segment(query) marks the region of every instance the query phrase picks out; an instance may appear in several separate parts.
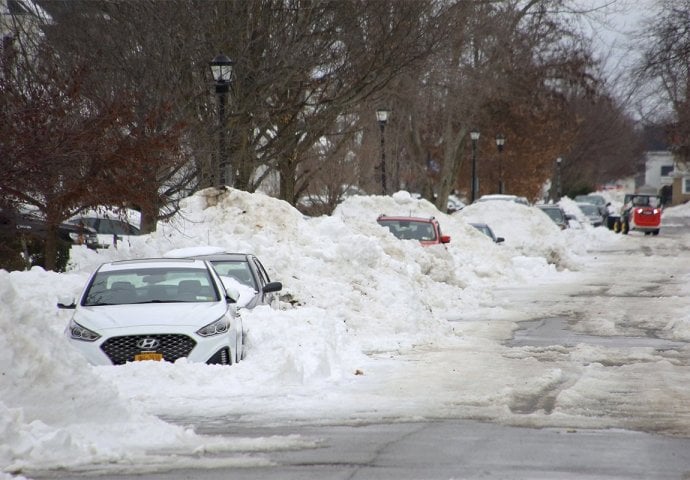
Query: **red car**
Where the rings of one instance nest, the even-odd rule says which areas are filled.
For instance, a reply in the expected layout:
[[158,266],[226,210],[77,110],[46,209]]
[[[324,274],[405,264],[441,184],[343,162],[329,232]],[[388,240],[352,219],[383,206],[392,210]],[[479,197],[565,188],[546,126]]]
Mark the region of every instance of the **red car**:
[[634,230],[641,231],[648,235],[658,235],[660,230],[661,222],[662,208],[661,197],[657,195],[639,194],[626,194],[624,200],[624,205],[622,209],[620,217],[614,223],[613,229],[617,233],[619,232],[625,234]]
[[408,239],[417,240],[424,246],[450,243],[451,238],[447,235],[443,235],[438,221],[433,217],[426,218],[420,217],[392,216],[380,215],[377,220],[379,224],[388,228],[394,236],[400,239]]

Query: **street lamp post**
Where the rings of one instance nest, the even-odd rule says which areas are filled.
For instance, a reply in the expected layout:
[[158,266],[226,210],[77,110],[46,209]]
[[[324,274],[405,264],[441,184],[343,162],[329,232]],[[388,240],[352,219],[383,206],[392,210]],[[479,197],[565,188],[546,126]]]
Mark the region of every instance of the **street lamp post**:
[[225,138],[225,109],[234,65],[234,61],[225,55],[219,54],[210,62],[210,66],[215,82],[215,90],[219,100],[219,131],[218,135],[219,147],[217,167],[217,180],[216,187],[222,188],[229,183],[233,187],[232,170],[228,180],[228,175],[227,156]]
[[499,178],[498,193],[503,195],[504,191],[503,167],[502,165],[502,154],[506,138],[502,133],[498,133],[495,138],[496,143],[498,151],[499,169]]
[[556,182],[556,194],[557,196],[556,201],[560,201],[562,194],[562,182],[561,173],[562,157],[558,157],[556,160],[556,171],[557,175]]
[[472,165],[471,202],[472,203],[476,200],[478,191],[478,186],[476,158],[477,142],[480,136],[480,132],[476,130],[472,130],[470,133],[470,137],[472,142]]
[[381,163],[380,163],[382,191],[383,195],[387,195],[386,161],[385,160],[385,137],[384,133],[385,127],[387,123],[390,112],[390,110],[386,109],[377,109],[376,114],[377,120],[379,124],[381,133]]

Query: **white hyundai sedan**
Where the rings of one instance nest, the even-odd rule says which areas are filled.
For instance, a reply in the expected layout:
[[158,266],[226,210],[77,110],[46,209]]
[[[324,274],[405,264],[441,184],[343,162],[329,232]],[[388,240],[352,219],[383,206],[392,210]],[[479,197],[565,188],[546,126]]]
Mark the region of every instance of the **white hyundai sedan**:
[[65,333],[71,343],[94,365],[116,365],[145,360],[163,360],[171,362],[184,357],[193,362],[231,365],[244,357],[242,321],[234,304],[239,296],[238,292],[222,282],[209,263],[202,260],[165,258],[118,261],[101,265],[89,280],[77,303],[72,299],[62,299],[58,304],[58,308],[75,309]]

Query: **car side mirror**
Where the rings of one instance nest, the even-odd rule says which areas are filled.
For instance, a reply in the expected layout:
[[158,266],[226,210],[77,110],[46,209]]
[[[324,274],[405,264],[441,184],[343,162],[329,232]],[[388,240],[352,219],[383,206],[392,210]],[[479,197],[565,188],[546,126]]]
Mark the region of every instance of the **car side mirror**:
[[496,243],[501,243],[505,241],[504,237],[497,237],[496,239]]
[[450,243],[451,239],[451,237],[447,235],[441,235],[440,240],[441,243],[445,244]]
[[263,292],[266,293],[277,292],[282,290],[282,283],[280,282],[270,282],[263,286]]
[[58,298],[57,307],[60,309],[76,309],[76,305],[75,298],[72,296],[59,296]]

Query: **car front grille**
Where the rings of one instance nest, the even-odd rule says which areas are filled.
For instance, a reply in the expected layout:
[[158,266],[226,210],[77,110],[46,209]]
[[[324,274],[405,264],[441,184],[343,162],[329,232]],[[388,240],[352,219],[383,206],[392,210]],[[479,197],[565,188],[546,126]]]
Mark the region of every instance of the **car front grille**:
[[[101,346],[102,351],[106,354],[114,365],[121,365],[135,360],[135,355],[147,351],[154,351],[162,354],[165,361],[173,362],[182,357],[187,357],[197,343],[191,338],[185,335],[179,334],[154,334],[152,335],[138,335],[113,337],[105,341]],[[149,345],[154,340],[160,342],[153,348],[140,348],[137,344],[144,340],[148,341]]]

